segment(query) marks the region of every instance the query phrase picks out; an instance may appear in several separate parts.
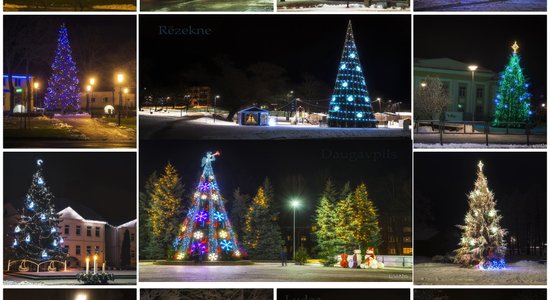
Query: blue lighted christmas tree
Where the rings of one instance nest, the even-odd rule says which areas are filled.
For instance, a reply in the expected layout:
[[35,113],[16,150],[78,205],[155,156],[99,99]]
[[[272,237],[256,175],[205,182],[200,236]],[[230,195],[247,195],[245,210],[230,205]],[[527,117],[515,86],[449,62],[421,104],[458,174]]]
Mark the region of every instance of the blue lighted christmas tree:
[[[520,65],[520,56],[517,54],[519,47],[516,42],[512,45],[513,52],[505,69],[500,75],[499,86],[495,101],[495,111],[493,121],[493,126],[502,127],[523,127],[522,122],[527,122],[532,112],[530,110],[530,99],[531,95],[528,91],[529,84],[524,76],[523,71]],[[507,123],[509,122],[519,122],[517,123]]]
[[42,172],[43,161],[39,159],[37,162],[37,170],[33,176],[31,185],[26,195],[23,208],[21,212],[20,220],[14,230],[14,238],[12,246],[14,248],[15,258],[30,260],[36,262],[50,260],[57,260],[62,261],[66,256],[66,252],[62,245],[64,242],[59,229],[60,215],[56,212],[52,201],[54,197],[47,186],[44,178]]
[[52,64],[52,73],[48,81],[48,87],[44,99],[45,104],[47,109],[53,111],[58,111],[63,113],[70,112],[76,112],[79,108],[79,100],[80,96],[79,83],[77,76],[77,70],[76,65],[72,58],[72,51],[69,42],[67,29],[64,23],[59,27],[58,36],[58,42],[54,60]]
[[375,127],[376,123],[366,85],[353,35],[351,20],[348,25],[344,47],[336,79],[334,91],[329,105],[328,122],[328,127]]
[[219,152],[214,153],[208,152],[202,160],[203,172],[201,176],[194,195],[194,201],[192,206],[189,210],[185,219],[179,230],[178,235],[174,242],[174,246],[176,250],[175,258],[180,260],[187,259],[197,259],[201,260],[204,257],[211,261],[220,260],[226,260],[240,257],[241,255],[236,237],[226,211],[223,203],[223,199],[220,193],[211,163],[215,161],[215,157],[219,155]]

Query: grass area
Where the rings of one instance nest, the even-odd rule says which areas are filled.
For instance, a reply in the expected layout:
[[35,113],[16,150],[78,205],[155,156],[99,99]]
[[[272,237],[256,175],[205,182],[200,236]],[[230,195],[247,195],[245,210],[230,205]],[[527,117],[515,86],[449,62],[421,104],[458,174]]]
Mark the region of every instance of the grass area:
[[52,139],[75,140],[79,140],[83,138],[79,133],[74,131],[71,127],[55,119],[51,119],[44,117],[32,118],[30,122],[30,128],[21,128],[20,124],[22,121],[20,118],[4,117],[4,139]]
[[[121,117],[120,122],[121,120],[121,126],[135,130],[137,127],[136,117]],[[113,123],[118,124],[118,117],[108,117],[104,116],[98,119],[100,120],[107,123]]]

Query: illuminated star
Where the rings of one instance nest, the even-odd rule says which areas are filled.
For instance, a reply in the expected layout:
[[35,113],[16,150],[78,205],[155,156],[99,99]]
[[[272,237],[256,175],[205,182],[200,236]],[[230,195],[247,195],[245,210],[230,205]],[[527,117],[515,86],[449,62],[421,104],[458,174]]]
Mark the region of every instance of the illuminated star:
[[519,44],[518,46],[517,41],[515,41],[511,48],[513,49],[514,53],[518,53],[517,52],[519,48]]
[[483,169],[484,163],[483,165],[482,161],[479,161],[478,166],[480,172],[484,170]]

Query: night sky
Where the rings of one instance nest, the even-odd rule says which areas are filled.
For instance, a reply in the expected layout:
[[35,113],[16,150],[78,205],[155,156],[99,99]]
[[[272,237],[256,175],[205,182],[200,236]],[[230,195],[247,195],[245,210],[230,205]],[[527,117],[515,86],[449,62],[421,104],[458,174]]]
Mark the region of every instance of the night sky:
[[9,300],[27,299],[30,300],[46,299],[69,300],[78,300],[77,295],[86,295],[88,300],[94,300],[98,299],[107,300],[136,300],[136,289],[61,289],[57,289],[4,289],[4,299]]
[[44,162],[43,169],[46,183],[55,197],[64,198],[90,208],[103,217],[111,224],[116,226],[136,218],[136,162],[135,153],[101,153],[97,152],[91,153],[82,152],[70,153],[61,153],[50,152],[46,153],[4,153],[4,199],[10,201],[24,197],[32,181],[32,177],[36,170],[36,159],[41,158]]
[[[405,106],[410,106],[410,16],[402,15],[366,15],[360,16],[322,15],[310,16],[306,15],[296,16],[282,15],[278,16],[220,15],[211,16],[203,15],[163,16],[141,15],[140,20],[140,77],[142,81],[141,87],[168,87],[178,84],[182,85],[180,74],[198,63],[208,65],[214,57],[225,56],[243,68],[255,62],[270,62],[286,69],[291,86],[298,84],[303,73],[309,73],[324,81],[332,91],[343,47],[348,20],[352,21],[356,42],[367,83],[367,88],[372,98],[379,97],[403,102]],[[211,29],[212,33],[207,36],[159,35],[159,25],[167,26],[205,28]]]
[[[180,175],[188,193],[193,192],[202,170],[200,166],[201,160],[206,152],[219,150],[221,154],[213,164],[214,171],[223,197],[229,210],[228,199],[232,198],[234,189],[240,186],[240,191],[253,197],[266,176],[270,178],[275,192],[275,211],[280,212],[282,226],[291,226],[292,210],[288,204],[293,197],[302,198],[302,206],[297,212],[297,226],[309,226],[320,195],[328,178],[341,187],[348,179],[354,189],[361,182],[366,183],[369,194],[381,211],[387,209],[388,176],[392,174],[401,180],[410,182],[411,166],[411,141],[384,140],[367,142],[345,141],[210,141],[142,141],[140,145],[140,190],[142,192],[146,179],[156,170],[159,175],[168,161],[174,165]],[[356,160],[336,157],[353,155],[372,154],[386,157],[375,160],[367,158]],[[410,207],[410,198],[402,205]]]
[[[546,238],[546,152],[509,153],[502,152],[496,153],[487,152],[481,153],[415,153],[414,172],[415,189],[414,193],[415,217],[415,232],[421,230],[420,223],[429,212],[434,221],[429,222],[429,226],[442,232],[448,239],[447,252],[456,249],[460,236],[460,230],[454,226],[464,223],[464,217],[468,209],[467,194],[473,190],[475,181],[477,177],[477,165],[480,159],[484,164],[484,173],[488,180],[489,188],[495,194],[496,206],[502,216],[501,226],[510,230],[509,235],[517,236],[519,230],[517,226],[517,221],[534,221],[538,216],[543,218],[537,232]],[[418,255],[425,255],[420,248],[415,248]],[[434,245],[434,249],[445,245]]]
[[531,83],[531,92],[534,98],[538,98],[542,95],[546,96],[546,63],[547,59],[546,36],[546,16],[542,15],[514,16],[490,16],[486,15],[454,16],[414,16],[414,58],[450,58],[467,63],[474,63],[498,73],[503,71],[512,52],[511,46],[516,40],[520,46],[519,51],[522,58],[521,64],[527,77]]
[[[96,77],[96,90],[110,87],[115,77],[111,67],[129,63],[133,64],[135,70],[136,52],[136,16],[120,15],[115,16],[101,15],[88,16],[84,15],[43,15],[21,16],[9,15],[4,17],[4,47],[10,47],[9,41],[15,36],[22,41],[30,41],[36,54],[30,66],[30,71],[44,86],[51,73],[51,64],[54,58],[57,45],[58,30],[60,25],[64,22],[68,30],[69,41],[73,54],[73,58],[77,66],[78,76],[81,82],[86,81],[92,75]],[[23,64],[16,68],[15,73],[24,74],[25,70]],[[133,73],[128,75],[134,77]],[[21,52],[25,50],[17,49]]]

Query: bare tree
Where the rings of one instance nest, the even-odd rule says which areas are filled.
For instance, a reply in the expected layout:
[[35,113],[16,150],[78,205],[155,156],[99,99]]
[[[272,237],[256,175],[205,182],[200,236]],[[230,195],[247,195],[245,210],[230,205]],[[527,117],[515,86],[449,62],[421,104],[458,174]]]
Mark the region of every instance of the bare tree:
[[422,83],[420,87],[415,91],[414,106],[414,110],[415,118],[426,119],[433,119],[436,115],[444,113],[450,105],[450,97],[439,78],[428,76]]

